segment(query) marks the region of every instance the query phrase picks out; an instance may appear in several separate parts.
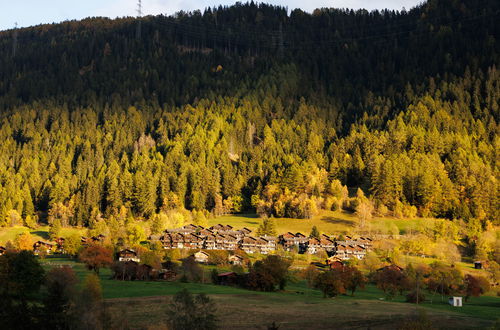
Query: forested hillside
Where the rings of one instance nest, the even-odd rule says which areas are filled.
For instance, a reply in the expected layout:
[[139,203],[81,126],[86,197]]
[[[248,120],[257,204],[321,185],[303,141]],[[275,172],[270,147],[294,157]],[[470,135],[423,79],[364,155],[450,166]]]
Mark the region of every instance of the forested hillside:
[[[116,19],[95,18],[0,32],[0,226],[60,221],[64,225],[94,226],[101,221],[121,221],[125,218],[160,218],[174,208],[219,213],[251,211],[282,217],[309,218],[321,209],[355,209],[364,202],[369,212],[400,217],[431,216],[463,220],[480,231],[491,223],[499,225],[499,130],[500,74],[496,67],[499,63],[500,2],[493,0],[431,0],[416,8],[404,12],[319,9],[311,14],[263,4],[248,3],[171,16]],[[357,199],[348,201],[347,188],[359,189]]]

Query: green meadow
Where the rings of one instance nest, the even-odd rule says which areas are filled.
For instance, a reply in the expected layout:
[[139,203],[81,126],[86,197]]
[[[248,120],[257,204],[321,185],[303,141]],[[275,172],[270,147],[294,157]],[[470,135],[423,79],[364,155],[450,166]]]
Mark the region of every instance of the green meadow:
[[[163,313],[171,296],[185,287],[193,293],[205,293],[214,298],[220,311],[232,311],[230,315],[220,314],[224,327],[230,328],[229,324],[236,324],[235,328],[245,328],[251,324],[240,321],[245,318],[263,326],[273,320],[283,322],[293,329],[303,326],[321,325],[323,321],[313,318],[318,317],[329,319],[336,314],[347,327],[353,319],[366,325],[389,324],[393,322],[400,322],[415,314],[416,305],[405,302],[403,296],[398,296],[391,300],[387,299],[382,291],[372,285],[368,285],[365,289],[357,291],[354,296],[347,295],[329,299],[324,299],[320,291],[307,287],[304,280],[296,279],[287,286],[285,291],[268,293],[251,291],[233,287],[199,283],[183,283],[176,281],[119,281],[111,279],[111,271],[103,268],[99,275],[105,298],[109,307],[121,313],[128,306],[133,306],[130,311],[136,317],[131,317],[131,323],[140,328],[165,321]],[[461,309],[448,305],[446,297],[426,293],[427,301],[419,305],[418,309],[425,311],[430,319],[449,320],[450,324],[460,328],[488,326],[497,319],[500,308],[500,298],[490,295],[471,298]],[[71,259],[51,257],[41,261],[45,269],[65,265],[71,266],[81,280],[89,273],[84,265]],[[289,314],[290,310],[299,313],[299,309],[309,313],[303,320]],[[205,267],[205,283],[210,281],[210,267]],[[363,308],[363,318],[356,312]],[[352,319],[345,319],[346,315],[351,315]],[[149,316],[144,318],[144,313]]]

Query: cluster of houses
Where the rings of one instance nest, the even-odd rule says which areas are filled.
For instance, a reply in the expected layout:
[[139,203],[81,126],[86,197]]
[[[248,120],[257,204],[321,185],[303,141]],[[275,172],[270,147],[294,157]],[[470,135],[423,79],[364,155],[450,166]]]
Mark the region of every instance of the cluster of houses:
[[282,246],[284,250],[289,251],[295,250],[299,253],[307,253],[314,254],[324,250],[329,255],[334,255],[343,260],[354,258],[363,259],[366,254],[372,247],[372,239],[365,237],[360,237],[356,239],[347,235],[342,241],[324,234],[318,238],[314,237],[308,237],[301,233],[295,233],[288,232],[277,237],[273,236],[264,236],[256,237],[251,235],[252,231],[246,227],[238,230],[229,225],[218,225],[207,228],[191,224],[179,228],[166,230],[163,235],[149,238],[155,240],[159,240],[165,249],[189,249],[212,250],[225,250],[232,251],[240,249],[250,254],[254,253],[269,254],[276,250],[278,246]]
[[[162,235],[152,236],[148,239],[160,241],[164,249],[185,249],[200,250],[195,257],[197,261],[205,262],[209,255],[201,250],[223,250],[230,251],[241,250],[248,254],[258,253],[263,254],[270,254],[277,250],[280,245],[285,251],[296,251],[301,254],[306,253],[313,254],[323,251],[329,256],[339,260],[358,259],[363,259],[368,251],[372,248],[372,239],[365,237],[354,238],[350,236],[346,236],[340,240],[324,234],[319,237],[309,237],[301,233],[288,232],[278,236],[252,236],[252,230],[246,228],[236,229],[229,225],[220,224],[207,228],[191,224],[179,228],[166,230]],[[34,254],[47,253],[64,253],[65,238],[58,238],[54,242],[36,241],[33,246]],[[138,261],[138,257],[133,250],[124,249],[119,257],[119,261]],[[81,237],[82,246],[86,246],[104,241],[104,234],[92,237]],[[4,253],[5,248],[0,246],[0,255]],[[229,260],[237,264],[241,260]]]

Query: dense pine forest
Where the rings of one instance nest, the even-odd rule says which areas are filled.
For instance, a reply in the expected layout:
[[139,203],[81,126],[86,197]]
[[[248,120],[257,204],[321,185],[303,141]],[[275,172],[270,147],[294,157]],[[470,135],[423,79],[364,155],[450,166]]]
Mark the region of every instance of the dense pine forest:
[[466,222],[479,231],[492,224],[499,225],[499,152],[500,54],[500,2],[493,0],[430,0],[415,8],[401,12],[328,9],[316,9],[313,14],[254,2],[166,16],[115,19],[95,18],[0,32],[0,226],[43,223],[93,227],[103,221],[118,224],[125,219],[155,219],[160,223],[172,209],[189,213],[194,219],[212,214],[254,212],[276,217],[308,218],[323,209],[344,209],[355,211],[362,202],[369,213],[402,217],[437,217]]

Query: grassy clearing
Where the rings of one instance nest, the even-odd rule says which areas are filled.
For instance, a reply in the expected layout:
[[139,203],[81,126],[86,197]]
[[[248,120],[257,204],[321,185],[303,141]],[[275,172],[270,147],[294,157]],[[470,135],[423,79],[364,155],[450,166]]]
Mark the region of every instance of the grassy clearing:
[[[341,234],[351,234],[355,231],[358,224],[358,219],[355,214],[343,211],[324,211],[310,219],[276,218],[275,221],[278,233],[282,233],[288,231],[295,232],[309,233],[314,225],[323,233],[336,235]],[[435,221],[441,220],[423,218],[409,219],[400,219],[388,217],[374,217],[369,224],[371,231],[385,234],[397,228],[401,234],[411,233],[428,226],[433,226]],[[209,227],[218,223],[231,225],[236,228],[246,227],[253,230],[257,229],[262,221],[254,214],[243,214],[239,215],[227,215],[209,219]]]
[[[8,241],[15,241],[16,236],[24,232],[29,232],[33,237],[34,241],[41,240],[48,240],[49,236],[48,232],[49,230],[49,226],[41,226],[36,229],[30,229],[26,227],[22,226],[16,226],[10,227],[0,228],[0,244],[4,244]],[[74,233],[83,234],[85,233],[86,229],[80,228],[68,227],[61,229],[61,236],[65,237],[69,236]]]

